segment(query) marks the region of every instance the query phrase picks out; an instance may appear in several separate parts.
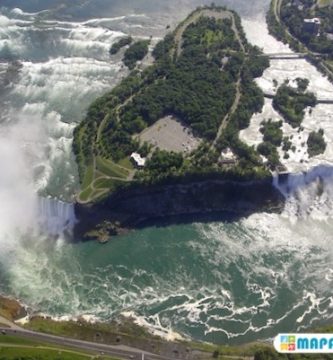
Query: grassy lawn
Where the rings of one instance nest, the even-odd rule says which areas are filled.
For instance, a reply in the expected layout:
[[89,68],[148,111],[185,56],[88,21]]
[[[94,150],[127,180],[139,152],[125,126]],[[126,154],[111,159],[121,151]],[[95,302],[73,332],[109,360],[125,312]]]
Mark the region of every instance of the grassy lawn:
[[117,182],[118,181],[116,181],[112,179],[99,178],[101,179],[97,179],[94,183],[94,187],[97,189],[107,189],[111,191],[115,186]]
[[[82,191],[79,195],[79,200],[83,202],[90,201],[95,201],[100,200],[106,196],[109,192],[114,190],[118,184],[122,183],[122,179],[126,180],[125,179],[124,177],[118,179],[120,180],[118,181],[114,179],[109,179],[100,177],[100,178],[95,179],[91,185],[87,188]],[[102,176],[101,172],[99,175]],[[93,189],[92,187],[93,184]]]
[[217,345],[206,343],[190,343],[191,348],[212,353],[217,350],[222,354],[219,358],[220,360],[224,359],[224,356],[229,357],[227,356],[242,357],[250,357],[254,355],[257,350],[264,349],[272,349],[272,346],[263,343],[256,342],[237,346]]
[[109,196],[110,192],[109,190],[101,189],[103,190],[95,191],[93,194],[92,198],[92,202],[94,202],[96,203],[101,201],[105,199]]
[[132,164],[131,160],[127,157],[123,159],[122,159],[118,162],[118,166],[119,165],[126,168],[130,170],[134,170],[133,164]]
[[0,344],[4,344],[13,345],[17,344],[21,345],[36,346],[41,345],[41,344],[29,339],[23,338],[17,336],[5,335],[0,335]]
[[10,347],[0,346],[0,359],[13,360],[20,359],[25,360],[23,359],[54,360],[82,360],[91,359],[91,355],[86,355],[79,353],[74,352],[60,349],[53,349],[49,348],[47,349],[23,347]]
[[[42,360],[82,360],[91,359],[96,352],[93,353],[65,347],[64,348],[53,344],[36,342],[36,341],[17,336],[6,335],[2,336],[0,334],[0,360],[7,359],[5,360],[27,359],[31,360],[35,359]],[[110,357],[105,356],[98,359],[104,360],[117,360]]]
[[125,179],[129,175],[129,171],[126,170],[120,167],[116,164],[108,160],[97,157],[96,160],[97,169],[106,175],[112,177],[124,178]]
[[332,4],[333,2],[333,0],[318,0],[317,3],[319,7],[325,7]]
[[83,191],[79,194],[79,199],[82,201],[87,201],[91,196],[93,192],[94,191],[90,188],[92,187],[89,187]]
[[215,32],[211,30],[207,30],[204,35],[203,38],[203,42],[209,46],[218,41],[222,41],[223,37],[223,35],[222,31],[215,31]]
[[84,179],[82,184],[82,188],[85,189],[90,185],[93,180],[94,174],[94,172],[93,165],[91,165],[86,169]]

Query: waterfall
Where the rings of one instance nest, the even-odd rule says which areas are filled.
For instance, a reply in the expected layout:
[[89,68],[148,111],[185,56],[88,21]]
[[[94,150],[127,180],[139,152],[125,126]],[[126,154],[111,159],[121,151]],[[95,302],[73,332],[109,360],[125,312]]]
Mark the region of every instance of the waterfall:
[[51,235],[59,235],[67,231],[70,232],[75,224],[76,220],[74,209],[74,204],[64,202],[53,198],[38,197],[38,218],[41,230]]
[[333,167],[322,165],[316,167],[309,171],[297,174],[293,174],[278,176],[274,177],[274,184],[285,197],[286,199],[286,204],[284,212],[288,217],[295,220],[299,218],[305,219],[310,218],[320,220],[327,220],[333,217]]

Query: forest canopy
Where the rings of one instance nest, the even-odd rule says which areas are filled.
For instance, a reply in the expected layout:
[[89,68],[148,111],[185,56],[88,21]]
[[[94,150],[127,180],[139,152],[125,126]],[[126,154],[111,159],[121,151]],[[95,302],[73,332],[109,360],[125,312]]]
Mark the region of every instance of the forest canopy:
[[131,44],[133,40],[132,37],[128,36],[129,37],[122,38],[111,46],[110,50],[110,54],[113,55],[117,54],[120,50],[122,48],[126,46]]
[[142,60],[148,53],[148,47],[151,41],[147,40],[142,40],[134,43],[126,50],[124,56],[123,61],[126,66],[131,70],[133,70],[137,62]]
[[[260,111],[264,103],[263,93],[253,80],[262,74],[269,64],[268,58],[264,56],[259,48],[250,45],[247,41],[237,14],[222,8],[198,8],[184,21],[187,25],[182,29],[183,23],[156,45],[152,53],[156,61],[150,66],[135,66],[148,52],[149,41],[143,40],[131,44],[124,53],[124,62],[132,71],[124,80],[111,91],[95,101],[89,108],[85,119],[75,130],[73,147],[79,167],[81,183],[86,190],[85,195],[94,193],[98,195],[107,189],[96,190],[92,184],[97,176],[102,176],[105,184],[113,179],[114,174],[125,174],[114,178],[115,183],[144,182],[154,182],[173,177],[183,177],[201,174],[229,173],[236,177],[266,176],[267,173],[256,150],[243,143],[238,136],[240,130],[247,127],[254,112]],[[163,118],[175,118],[180,121],[185,133],[192,132],[200,145],[189,152],[160,150],[158,143],[142,143],[139,135]],[[233,167],[224,168],[220,163],[221,150],[231,148],[236,157]],[[143,168],[133,170],[129,159],[134,152],[148,158]],[[206,10],[209,16],[204,16]]]
[[296,88],[289,86],[285,83],[279,87],[275,96],[273,100],[273,104],[274,108],[278,111],[293,128],[299,127],[304,119],[305,113],[305,109],[308,107],[314,107],[317,102],[316,96],[311,92],[305,92],[306,87],[306,83],[300,79],[297,80],[298,87]]

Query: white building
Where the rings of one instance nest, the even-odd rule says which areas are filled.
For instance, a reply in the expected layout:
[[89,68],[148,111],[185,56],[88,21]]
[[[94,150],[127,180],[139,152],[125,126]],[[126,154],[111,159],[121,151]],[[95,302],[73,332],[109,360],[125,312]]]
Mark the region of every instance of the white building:
[[221,152],[220,163],[223,164],[231,164],[236,163],[237,159],[237,157],[230,148],[226,148]]
[[318,35],[320,29],[321,21],[319,18],[312,18],[310,19],[304,19],[303,26],[304,31],[309,32],[310,32],[315,35]]
[[131,157],[131,160],[132,158],[136,165],[136,166],[140,167],[144,167],[146,163],[146,158],[141,157],[141,155],[140,154],[133,152],[135,153],[132,153],[130,157]]

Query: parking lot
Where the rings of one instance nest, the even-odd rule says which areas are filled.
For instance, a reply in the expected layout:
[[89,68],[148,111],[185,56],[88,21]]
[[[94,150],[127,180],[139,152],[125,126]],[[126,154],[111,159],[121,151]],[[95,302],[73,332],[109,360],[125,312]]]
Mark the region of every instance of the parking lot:
[[201,139],[194,136],[191,129],[173,116],[168,116],[159,120],[152,126],[144,130],[139,136],[141,142],[146,142],[162,150],[172,151],[176,152],[189,153],[194,150],[199,146]]

